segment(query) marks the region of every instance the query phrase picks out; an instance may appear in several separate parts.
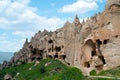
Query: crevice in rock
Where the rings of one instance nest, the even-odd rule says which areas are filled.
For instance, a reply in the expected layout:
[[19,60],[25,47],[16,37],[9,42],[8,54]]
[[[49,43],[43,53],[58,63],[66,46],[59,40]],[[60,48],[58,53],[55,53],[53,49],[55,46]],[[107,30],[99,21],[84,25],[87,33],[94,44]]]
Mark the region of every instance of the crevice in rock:
[[54,50],[54,46],[52,44],[52,53]]
[[106,64],[106,62],[104,58],[104,56],[100,56],[98,57],[102,60],[103,64]]

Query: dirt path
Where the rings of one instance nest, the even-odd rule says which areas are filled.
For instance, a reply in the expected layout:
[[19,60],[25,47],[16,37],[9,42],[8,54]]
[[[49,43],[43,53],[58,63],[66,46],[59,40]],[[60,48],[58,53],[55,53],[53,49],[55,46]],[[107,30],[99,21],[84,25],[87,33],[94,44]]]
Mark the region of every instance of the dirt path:
[[120,78],[115,77],[103,76],[90,76],[88,77],[95,78],[104,78],[111,79],[120,80]]

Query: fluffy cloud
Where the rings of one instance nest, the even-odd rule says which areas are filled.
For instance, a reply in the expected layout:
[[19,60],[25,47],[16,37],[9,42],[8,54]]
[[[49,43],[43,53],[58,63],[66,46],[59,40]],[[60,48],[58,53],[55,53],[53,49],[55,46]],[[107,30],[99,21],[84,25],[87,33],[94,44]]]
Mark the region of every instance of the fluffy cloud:
[[31,38],[29,37],[34,36],[35,32],[31,31],[24,31],[26,32],[22,31],[16,31],[11,34],[15,35],[20,36],[25,39],[26,37]]
[[97,2],[96,4],[96,0],[77,0],[77,1],[71,4],[65,5],[57,11],[60,11],[58,12],[67,13],[82,13],[80,14],[85,13],[92,10],[96,10],[98,7]]
[[[20,40],[14,39],[10,39],[7,35],[6,33],[2,33],[4,34],[0,34],[0,51],[16,51],[20,49],[20,48],[23,44],[25,40],[25,38],[21,38]],[[18,43],[19,43],[19,44],[18,45]]]
[[[6,33],[0,35],[0,51],[16,51],[20,49],[18,48],[21,48],[24,42],[24,40],[27,36],[30,40],[30,37],[34,35],[34,33],[38,31],[39,30],[43,30],[45,29],[53,31],[53,30],[57,29],[57,28],[62,26],[64,22],[64,20],[62,20],[59,18],[55,17],[49,18],[42,16],[36,14],[37,10],[37,8],[31,7],[29,6],[30,0],[0,0],[0,30],[9,31],[9,33],[12,35],[10,36],[9,37],[7,32],[4,32]],[[18,38],[19,36],[19,40]],[[16,36],[18,37],[15,37]],[[7,46],[4,46],[5,45]]]
[[64,22],[64,20],[62,20],[59,18],[55,17],[51,18],[47,18],[43,16],[40,16],[36,14],[37,8],[29,7],[28,5],[30,1],[28,0],[13,0],[13,2],[10,0],[1,0],[0,3],[1,4],[3,5],[0,5],[0,27],[1,29],[22,30],[33,30],[31,31],[43,30],[45,27],[45,29],[54,30],[58,27],[61,27]]

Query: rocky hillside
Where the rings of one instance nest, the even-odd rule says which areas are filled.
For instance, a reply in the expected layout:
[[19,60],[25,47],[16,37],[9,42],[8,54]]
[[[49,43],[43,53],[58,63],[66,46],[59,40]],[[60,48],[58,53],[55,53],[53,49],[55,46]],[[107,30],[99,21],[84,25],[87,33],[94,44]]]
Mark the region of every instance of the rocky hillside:
[[47,58],[57,58],[64,61],[65,62],[69,65],[76,67],[80,69],[81,69],[84,74],[89,75],[89,72],[94,69],[97,71],[99,71],[113,68],[119,66],[120,66],[120,61],[119,63],[120,57],[120,31],[120,0],[108,0],[107,4],[104,11],[103,12],[89,18],[81,23],[80,22],[78,17],[76,16],[73,22],[74,23],[71,23],[68,21],[65,23],[63,27],[53,32],[49,32],[46,30],[45,30],[42,32],[40,31],[33,36],[29,43],[27,39],[22,48],[22,49],[15,53],[11,60],[8,62],[4,62],[2,66],[1,64],[1,68],[3,68],[10,65],[17,64],[23,62],[30,62],[39,60]]
[[67,66],[58,60],[50,59],[43,59],[45,60],[41,60],[40,62],[33,63],[35,62],[30,63],[22,64],[16,66],[12,66],[4,69],[2,70],[0,70],[0,80],[86,80],[85,77],[84,77],[79,69],[72,67],[72,68]]

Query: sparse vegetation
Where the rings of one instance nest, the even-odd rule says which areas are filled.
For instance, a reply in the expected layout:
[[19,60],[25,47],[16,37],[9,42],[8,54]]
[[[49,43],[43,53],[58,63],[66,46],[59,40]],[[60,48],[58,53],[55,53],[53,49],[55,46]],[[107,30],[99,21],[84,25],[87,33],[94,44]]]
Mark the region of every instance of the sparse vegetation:
[[116,68],[104,71],[102,71],[97,75],[106,76],[119,77],[120,77],[120,67]]
[[[6,68],[0,71],[0,80],[3,80],[5,74],[8,74],[6,73],[13,75],[11,76],[18,80],[82,80],[82,78],[84,78],[80,70],[76,68],[72,68],[67,66],[58,60],[50,59],[43,59],[45,60],[41,60],[39,64],[35,66],[34,64],[36,63],[29,63],[23,64],[16,66],[12,66],[8,68]],[[49,65],[45,66],[46,63],[49,63]],[[16,74],[19,72],[19,75]]]
[[97,72],[94,70],[93,69],[90,73],[90,75],[95,76],[97,75]]

